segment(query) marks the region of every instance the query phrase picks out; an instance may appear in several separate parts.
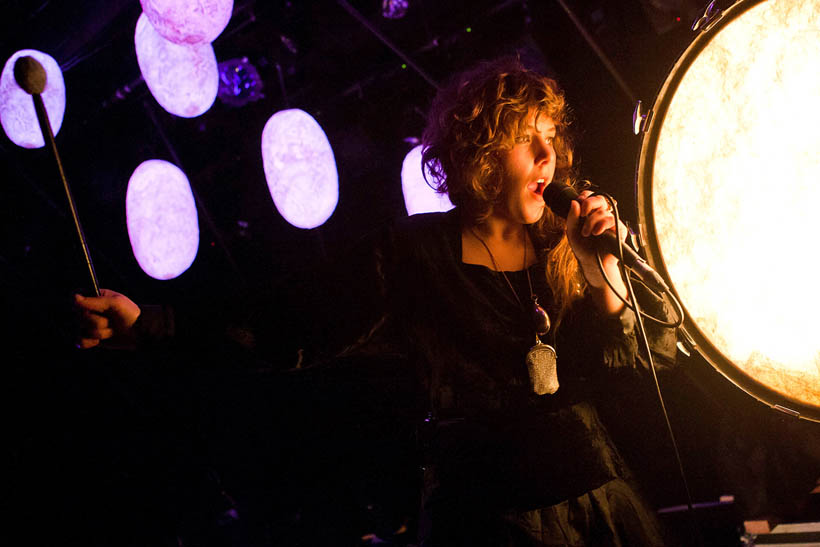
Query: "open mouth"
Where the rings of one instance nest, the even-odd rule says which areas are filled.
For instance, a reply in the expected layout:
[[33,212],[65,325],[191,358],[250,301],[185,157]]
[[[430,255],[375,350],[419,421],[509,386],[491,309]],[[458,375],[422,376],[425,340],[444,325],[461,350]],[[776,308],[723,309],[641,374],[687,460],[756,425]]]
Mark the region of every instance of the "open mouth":
[[545,179],[538,179],[528,185],[528,189],[532,192],[539,196],[542,196],[547,183]]

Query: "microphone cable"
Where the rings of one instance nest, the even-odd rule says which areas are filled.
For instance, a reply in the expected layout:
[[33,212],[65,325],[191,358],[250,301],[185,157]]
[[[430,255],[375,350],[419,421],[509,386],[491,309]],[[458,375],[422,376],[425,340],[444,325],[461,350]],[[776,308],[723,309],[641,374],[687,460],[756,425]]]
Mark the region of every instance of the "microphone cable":
[[[608,286],[625,305],[635,313],[637,326],[641,344],[644,348],[652,375],[658,398],[673,450],[679,473],[685,490],[688,512],[691,519],[698,545],[703,545],[703,540],[698,521],[695,514],[689,486],[676,440],[661,390],[653,357],[643,319],[644,317],[663,326],[676,329],[682,325],[684,320],[684,312],[680,303],[671,291],[664,291],[674,305],[678,316],[677,320],[673,322],[661,320],[645,313],[640,308],[633,287],[629,270],[625,264],[623,252],[623,242],[618,233],[620,222],[620,217],[616,202],[612,196],[603,192],[596,191],[592,195],[600,195],[606,199],[612,210],[616,224],[616,238],[618,243],[619,263],[621,274],[627,287],[630,302],[623,298],[614,288],[604,269],[600,251],[596,251],[597,262],[601,273]],[[662,299],[663,298],[645,284],[641,282],[652,294]]]

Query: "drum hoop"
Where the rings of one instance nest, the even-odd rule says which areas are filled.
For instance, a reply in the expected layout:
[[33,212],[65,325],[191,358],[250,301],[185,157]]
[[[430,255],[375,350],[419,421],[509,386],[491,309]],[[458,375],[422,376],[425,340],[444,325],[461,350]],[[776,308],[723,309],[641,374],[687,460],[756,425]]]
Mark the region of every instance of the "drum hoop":
[[[643,135],[639,155],[635,183],[638,218],[642,231],[642,243],[648,261],[667,281],[671,289],[680,300],[660,251],[652,206],[653,200],[651,183],[657,146],[661,127],[667,113],[671,100],[688,70],[698,56],[720,32],[725,27],[751,9],[768,0],[740,0],[724,11],[723,16],[711,26],[696,36],[675,62],[656,96],[648,116],[646,130]],[[764,404],[793,416],[820,422],[820,407],[785,395],[756,380],[735,364],[719,349],[709,339],[693,321],[683,303],[686,316],[683,327],[685,332],[693,341],[696,349],[713,368],[742,390]]]

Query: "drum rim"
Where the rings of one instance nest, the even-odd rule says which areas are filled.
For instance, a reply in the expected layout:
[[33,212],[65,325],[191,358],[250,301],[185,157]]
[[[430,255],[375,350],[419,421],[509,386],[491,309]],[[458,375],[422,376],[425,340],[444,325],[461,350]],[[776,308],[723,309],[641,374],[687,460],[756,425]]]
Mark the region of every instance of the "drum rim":
[[[641,228],[642,244],[648,262],[664,277],[675,296],[679,297],[662,256],[657,238],[652,200],[652,176],[660,130],[672,98],[691,65],[698,56],[720,32],[725,27],[751,9],[769,0],[741,0],[724,10],[722,17],[709,28],[698,33],[673,64],[658,92],[649,111],[646,128],[643,134],[638,158],[635,185],[638,219]],[[752,377],[728,358],[720,349],[716,347],[691,318],[682,301],[686,317],[682,328],[692,340],[697,351],[711,366],[735,385],[759,401],[773,408],[798,417],[820,422],[820,406],[793,398],[773,389]]]

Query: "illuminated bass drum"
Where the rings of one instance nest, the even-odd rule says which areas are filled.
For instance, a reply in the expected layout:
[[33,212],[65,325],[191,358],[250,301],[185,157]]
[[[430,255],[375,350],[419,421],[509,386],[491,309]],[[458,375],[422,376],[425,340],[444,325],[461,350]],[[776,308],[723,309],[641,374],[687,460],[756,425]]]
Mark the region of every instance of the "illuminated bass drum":
[[699,33],[675,64],[649,112],[636,111],[638,123],[643,119],[643,136],[636,179],[639,216],[648,260],[669,282],[687,312],[684,329],[706,360],[729,380],[761,402],[795,416],[820,422],[820,173],[820,0],[741,0],[722,12],[710,12],[699,21]]

